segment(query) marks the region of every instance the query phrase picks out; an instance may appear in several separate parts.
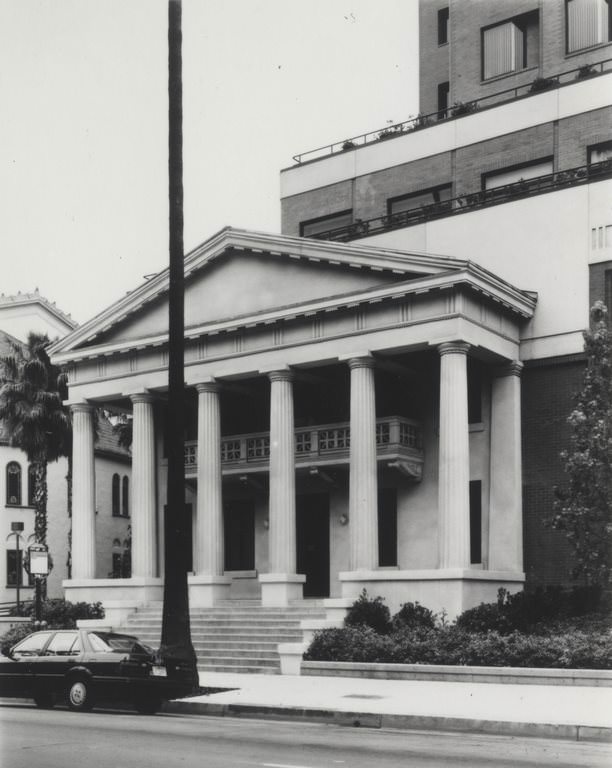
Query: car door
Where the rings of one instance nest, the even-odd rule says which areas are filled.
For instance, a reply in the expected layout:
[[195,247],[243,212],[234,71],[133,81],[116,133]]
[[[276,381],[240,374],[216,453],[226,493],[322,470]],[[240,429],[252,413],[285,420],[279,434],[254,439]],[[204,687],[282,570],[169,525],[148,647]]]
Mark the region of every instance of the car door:
[[82,646],[78,630],[57,630],[37,658],[32,659],[33,681],[33,688],[35,695],[47,693],[61,694],[64,690],[66,673],[78,660],[82,653]]
[[28,697],[32,694],[33,674],[33,664],[36,660],[53,633],[50,630],[31,634],[19,643],[12,649],[10,657],[3,657],[0,662],[0,695],[20,697]]

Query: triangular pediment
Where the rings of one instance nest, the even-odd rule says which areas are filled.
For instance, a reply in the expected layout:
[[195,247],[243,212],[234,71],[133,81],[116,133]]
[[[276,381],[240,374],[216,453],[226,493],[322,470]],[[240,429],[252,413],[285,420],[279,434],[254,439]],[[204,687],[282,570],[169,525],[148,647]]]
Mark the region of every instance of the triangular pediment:
[[[185,326],[187,330],[235,318],[250,318],[279,309],[308,305],[334,297],[367,291],[419,277],[438,274],[465,265],[462,261],[389,249],[327,242],[226,228],[185,257]],[[72,351],[105,345],[143,341],[166,336],[168,326],[168,270],[164,270],[56,344],[50,352],[63,356]]]

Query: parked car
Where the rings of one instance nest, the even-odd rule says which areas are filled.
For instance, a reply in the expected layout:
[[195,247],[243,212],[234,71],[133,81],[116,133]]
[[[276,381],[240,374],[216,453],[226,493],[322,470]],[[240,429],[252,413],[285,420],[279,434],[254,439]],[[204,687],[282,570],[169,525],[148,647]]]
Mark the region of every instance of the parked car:
[[133,636],[96,630],[49,630],[32,633],[12,647],[4,657],[0,656],[0,696],[32,697],[38,707],[49,708],[63,699],[71,710],[88,711],[99,701],[130,702],[141,714],[152,714],[159,710],[164,700],[187,695],[192,692],[189,664],[159,659],[155,650]]

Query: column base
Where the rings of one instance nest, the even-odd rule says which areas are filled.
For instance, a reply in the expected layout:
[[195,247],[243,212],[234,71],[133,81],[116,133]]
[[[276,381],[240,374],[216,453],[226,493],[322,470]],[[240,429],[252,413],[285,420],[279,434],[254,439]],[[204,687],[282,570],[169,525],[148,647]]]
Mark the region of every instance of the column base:
[[229,598],[232,579],[226,576],[201,574],[203,575],[198,575],[188,576],[189,600],[190,607],[212,607],[222,600],[226,600]]
[[522,590],[525,579],[525,573],[510,571],[489,571],[478,569],[433,569],[429,570],[381,570],[346,572],[339,574],[342,597],[356,600],[364,588],[370,598],[383,597],[392,614],[398,611],[405,602],[417,602],[435,612],[445,611],[448,619],[452,620],[464,611],[483,603],[496,602],[498,589],[503,588],[512,593]]
[[261,602],[263,607],[284,607],[289,606],[290,602],[303,599],[303,585],[306,580],[306,576],[301,574],[260,574],[259,581],[261,585]]

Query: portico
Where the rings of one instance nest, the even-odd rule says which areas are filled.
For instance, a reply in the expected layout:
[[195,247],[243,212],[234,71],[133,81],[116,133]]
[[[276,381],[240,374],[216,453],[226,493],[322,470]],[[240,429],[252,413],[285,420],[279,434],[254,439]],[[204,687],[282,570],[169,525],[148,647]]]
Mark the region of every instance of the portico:
[[[499,586],[517,590],[523,582],[522,561],[519,340],[521,332],[534,313],[535,299],[470,263],[381,249],[325,243],[227,229],[186,257],[186,396],[190,415],[185,457],[186,501],[193,514],[190,604],[205,606],[236,596],[260,597],[263,605],[284,606],[306,595],[350,600],[363,589],[385,596],[392,609],[411,599],[452,614],[495,595]],[[65,587],[68,599],[97,599],[116,607],[161,598],[163,516],[165,500],[164,417],[167,347],[164,313],[168,274],[162,273],[54,346],[54,361],[70,366],[70,400],[75,416],[73,552],[86,552],[95,532],[95,510],[91,509],[93,408],[102,407],[131,413],[133,424],[132,463],[132,578],[99,581],[91,578],[90,553],[78,560]]]

